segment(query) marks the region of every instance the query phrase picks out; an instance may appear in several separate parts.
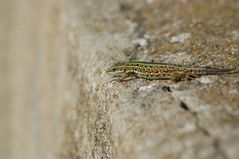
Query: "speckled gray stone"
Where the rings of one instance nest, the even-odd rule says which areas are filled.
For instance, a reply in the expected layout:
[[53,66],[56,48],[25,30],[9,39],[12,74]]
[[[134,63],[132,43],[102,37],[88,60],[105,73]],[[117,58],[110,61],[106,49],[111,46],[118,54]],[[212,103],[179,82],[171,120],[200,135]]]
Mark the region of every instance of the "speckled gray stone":
[[238,51],[239,39],[234,33],[238,31],[239,22],[238,17],[238,2],[233,0],[228,1],[222,0],[217,2],[201,1],[166,1],[160,0],[150,1],[136,0],[114,1],[109,0],[99,1],[72,0],[68,8],[66,23],[68,27],[68,51],[69,105],[67,113],[64,141],[61,153],[62,158],[131,159],[209,159],[213,158],[220,159],[237,159],[239,155],[239,74],[203,77],[196,80],[175,83],[171,81],[148,81],[140,79],[124,82],[111,82],[112,78],[105,73],[106,68],[117,62],[133,60],[152,61],[162,61],[173,63],[199,66],[230,67],[238,67],[239,61]]

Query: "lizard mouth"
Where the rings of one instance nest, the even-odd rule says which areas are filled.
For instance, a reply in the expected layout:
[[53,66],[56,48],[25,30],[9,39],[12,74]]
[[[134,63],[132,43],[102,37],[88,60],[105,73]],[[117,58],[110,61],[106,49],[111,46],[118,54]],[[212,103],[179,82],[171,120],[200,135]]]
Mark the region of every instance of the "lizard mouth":
[[108,73],[108,74],[113,76],[114,77],[120,77],[126,74],[124,73],[126,72],[120,71],[116,71],[114,72],[110,71],[106,72],[108,71],[105,72]]

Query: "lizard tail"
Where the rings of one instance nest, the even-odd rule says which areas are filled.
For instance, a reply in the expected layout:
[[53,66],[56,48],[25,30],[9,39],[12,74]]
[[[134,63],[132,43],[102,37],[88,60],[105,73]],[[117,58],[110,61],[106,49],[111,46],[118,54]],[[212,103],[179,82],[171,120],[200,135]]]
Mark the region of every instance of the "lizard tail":
[[212,75],[216,75],[220,74],[218,75],[223,74],[230,74],[239,73],[237,72],[232,71],[236,69],[234,68],[231,69],[227,68],[205,68],[205,74]]

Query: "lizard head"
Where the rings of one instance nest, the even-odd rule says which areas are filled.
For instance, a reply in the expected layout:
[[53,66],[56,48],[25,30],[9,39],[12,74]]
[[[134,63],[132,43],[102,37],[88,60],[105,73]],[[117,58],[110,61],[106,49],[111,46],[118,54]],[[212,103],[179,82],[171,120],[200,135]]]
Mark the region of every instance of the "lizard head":
[[124,64],[122,63],[119,63],[115,64],[107,69],[106,72],[107,73],[115,77],[117,77],[124,76],[126,73],[124,68]]

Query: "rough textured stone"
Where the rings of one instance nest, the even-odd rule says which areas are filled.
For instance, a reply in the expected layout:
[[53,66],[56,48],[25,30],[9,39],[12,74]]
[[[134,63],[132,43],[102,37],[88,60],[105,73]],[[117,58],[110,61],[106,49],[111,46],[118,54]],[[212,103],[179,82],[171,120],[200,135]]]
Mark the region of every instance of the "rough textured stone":
[[65,142],[61,158],[136,158],[141,159],[152,158],[173,159],[180,158],[185,159],[198,158],[202,159],[217,158],[225,158],[236,159],[239,155],[239,87],[238,74],[234,75],[210,76],[195,80],[176,83],[169,81],[148,81],[140,79],[121,83],[111,83],[111,78],[104,73],[105,69],[114,63],[121,61],[137,60],[148,61],[163,61],[171,63],[200,66],[229,67],[238,67],[239,61],[239,40],[237,35],[239,30],[238,2],[233,0],[227,1],[175,1],[154,0],[150,1],[136,0],[114,1],[107,0],[101,1],[72,1],[74,5],[68,7],[68,16],[69,39],[68,71],[71,84],[70,88],[71,92],[69,102],[71,102],[66,120]]

